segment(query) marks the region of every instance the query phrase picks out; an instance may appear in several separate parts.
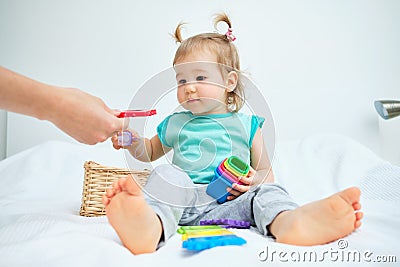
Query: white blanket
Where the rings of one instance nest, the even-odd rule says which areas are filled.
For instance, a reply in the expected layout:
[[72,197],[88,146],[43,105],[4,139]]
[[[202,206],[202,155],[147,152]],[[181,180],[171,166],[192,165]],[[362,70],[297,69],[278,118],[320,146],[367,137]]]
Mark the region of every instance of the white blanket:
[[87,160],[93,160],[105,165],[125,167],[123,153],[112,150],[109,146],[88,146],[57,142],[49,142],[23,152],[0,162],[0,266],[158,266],[162,265],[175,266],[233,266],[284,265],[295,263],[306,266],[315,261],[328,266],[335,264],[352,266],[359,261],[361,265],[369,262],[368,266],[381,266],[382,261],[400,261],[397,247],[399,238],[400,214],[398,206],[400,202],[400,169],[380,159],[369,150],[356,142],[345,137],[330,135],[319,135],[296,141],[278,144],[276,156],[273,160],[273,167],[277,181],[283,184],[299,204],[325,197],[343,188],[355,185],[361,188],[363,210],[365,214],[362,227],[344,239],[323,246],[301,247],[278,244],[273,239],[264,237],[252,230],[233,230],[240,236],[247,240],[247,245],[219,247],[196,253],[191,253],[181,248],[180,236],[176,235],[155,253],[135,256],[122,246],[117,235],[107,221],[107,217],[87,218],[79,216],[83,179],[83,163]]

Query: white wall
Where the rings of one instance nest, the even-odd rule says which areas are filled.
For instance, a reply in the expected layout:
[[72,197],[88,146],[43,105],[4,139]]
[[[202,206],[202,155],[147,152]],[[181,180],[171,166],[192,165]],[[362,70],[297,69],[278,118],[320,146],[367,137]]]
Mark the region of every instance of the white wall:
[[7,130],[7,112],[3,110],[0,110],[0,160],[4,159],[6,157],[7,149],[7,134],[6,136]]
[[[173,0],[167,1],[112,1],[98,0],[82,1],[74,0],[64,1],[42,0],[29,1],[17,0],[0,0],[0,64],[13,70],[47,83],[79,88],[100,97],[112,108],[125,108],[137,89],[149,78],[170,66],[176,46],[169,35],[180,21],[188,22],[184,36],[206,31],[213,31],[211,19],[213,14],[219,11],[226,11],[231,17],[243,68],[252,74],[253,79],[262,91],[271,107],[275,119],[278,141],[297,138],[319,132],[331,132],[347,135],[379,152],[378,119],[373,107],[373,100],[377,98],[400,98],[400,31],[400,1],[394,0],[269,1],[216,1],[212,0],[194,1]],[[48,123],[8,112],[7,156],[12,155],[31,146],[50,139],[73,140]]]

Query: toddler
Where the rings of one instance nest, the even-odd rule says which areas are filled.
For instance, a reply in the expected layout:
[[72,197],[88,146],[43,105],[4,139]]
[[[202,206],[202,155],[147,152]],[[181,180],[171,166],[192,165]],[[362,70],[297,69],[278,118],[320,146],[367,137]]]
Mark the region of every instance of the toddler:
[[[274,182],[274,178],[261,130],[265,119],[252,115],[247,115],[239,112],[244,103],[244,87],[242,83],[238,53],[233,43],[235,39],[229,18],[224,14],[216,15],[215,26],[222,21],[228,25],[227,34],[211,33],[204,33],[182,40],[180,23],[176,29],[174,36],[180,44],[175,55],[173,66],[176,73],[178,102],[187,111],[174,113],[164,119],[157,128],[157,134],[150,139],[139,137],[135,131],[130,130],[136,138],[132,145],[124,147],[119,146],[116,135],[111,138],[115,149],[125,148],[139,161],[154,161],[173,149],[172,165],[160,165],[153,170],[143,191],[132,177],[117,180],[103,198],[108,219],[123,243],[132,253],[137,254],[153,252],[174,234],[178,225],[198,225],[200,220],[225,218],[249,221],[261,234],[273,236],[277,242],[298,245],[315,245],[327,243],[348,235],[361,225],[360,192],[358,188],[352,187],[321,200],[300,206],[293,202],[284,188]],[[232,155],[238,156],[252,167],[248,175],[240,178],[241,184],[234,183],[231,188],[226,188],[230,195],[227,202],[220,204],[204,192],[214,175],[214,170],[223,159]]]

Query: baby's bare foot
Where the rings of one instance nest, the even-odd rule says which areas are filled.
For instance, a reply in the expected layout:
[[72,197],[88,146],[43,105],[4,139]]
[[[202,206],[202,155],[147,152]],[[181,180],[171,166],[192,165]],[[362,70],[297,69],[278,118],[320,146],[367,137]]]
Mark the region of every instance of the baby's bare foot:
[[293,210],[283,212],[277,216],[270,226],[270,231],[276,238],[277,242],[296,245],[304,245],[302,246],[324,244],[344,237],[351,233],[360,226],[363,213],[359,211],[362,208],[359,202],[360,196],[360,189],[353,187],[337,193],[325,199],[310,203]]
[[103,203],[106,207],[106,214],[110,223],[117,233],[121,240],[124,246],[128,248],[133,254],[138,254],[154,252],[156,249],[162,234],[162,228],[161,223],[158,217],[144,199],[143,194],[140,188],[130,175],[126,178],[120,179],[113,184],[113,188],[107,190],[106,194],[103,198]]

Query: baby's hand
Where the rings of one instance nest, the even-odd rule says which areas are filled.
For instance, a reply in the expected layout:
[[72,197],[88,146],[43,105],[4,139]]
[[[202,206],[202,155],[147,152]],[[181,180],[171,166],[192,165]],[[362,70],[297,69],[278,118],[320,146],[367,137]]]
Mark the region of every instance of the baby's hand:
[[120,148],[124,148],[123,147],[119,145],[118,140],[118,134],[121,134],[121,132],[116,132],[112,135],[111,139],[111,143],[112,141],[113,147],[117,150],[119,150]]
[[228,200],[232,200],[238,197],[244,193],[248,191],[249,191],[250,187],[253,183],[253,177],[255,176],[256,172],[251,166],[248,175],[245,177],[239,177],[239,181],[243,184],[232,183],[232,188],[227,188],[227,191],[233,195],[228,196],[227,199]]

